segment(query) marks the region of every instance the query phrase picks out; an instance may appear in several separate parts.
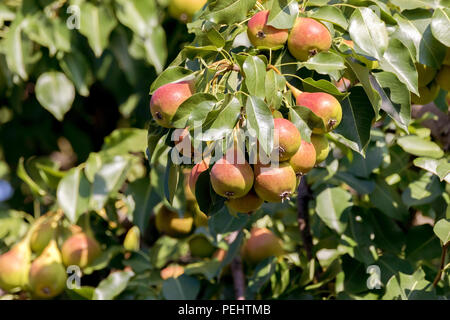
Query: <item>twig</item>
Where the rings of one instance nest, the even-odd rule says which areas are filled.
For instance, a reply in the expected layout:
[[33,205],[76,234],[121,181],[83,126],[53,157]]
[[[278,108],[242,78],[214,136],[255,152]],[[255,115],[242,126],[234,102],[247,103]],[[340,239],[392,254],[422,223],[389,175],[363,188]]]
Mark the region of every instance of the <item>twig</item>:
[[298,209],[298,223],[301,234],[306,252],[308,260],[310,260],[313,258],[312,249],[313,246],[311,233],[310,230],[308,208],[308,203],[311,197],[309,191],[305,176],[302,176],[298,189],[297,201]]
[[[231,269],[233,280],[235,294],[236,300],[245,300],[245,278],[243,270],[243,266],[241,258],[239,254],[234,257],[231,263]],[[234,232],[228,237],[227,242],[230,244],[235,241],[240,231],[240,230]]]
[[448,246],[449,248],[450,242],[448,242],[442,247],[441,261],[438,274],[436,276],[433,282],[433,286],[436,287],[441,278],[444,267],[446,256]]

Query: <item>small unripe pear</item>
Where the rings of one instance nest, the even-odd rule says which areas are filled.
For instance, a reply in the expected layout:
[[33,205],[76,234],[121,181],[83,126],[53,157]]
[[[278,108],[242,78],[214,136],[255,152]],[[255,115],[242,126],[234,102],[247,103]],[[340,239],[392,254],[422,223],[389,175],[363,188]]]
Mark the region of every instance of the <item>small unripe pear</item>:
[[253,213],[255,211],[260,208],[264,201],[252,190],[244,196],[240,198],[232,199],[227,200],[226,203],[227,207],[231,210],[235,212],[249,214]]
[[296,103],[297,105],[306,107],[323,120],[324,129],[320,128],[314,128],[313,131],[315,133],[322,134],[330,131],[335,129],[340,123],[342,119],[342,108],[339,102],[336,98],[329,94],[322,92],[312,92],[314,93],[303,92],[296,97]]
[[184,217],[180,218],[177,212],[171,210],[164,206],[161,206],[156,213],[156,219],[155,223],[158,231],[172,237],[180,237],[188,235],[191,231],[193,226],[193,214],[190,212],[185,212]]
[[283,46],[287,40],[288,36],[288,29],[278,29],[271,26],[267,25],[268,15],[269,17],[269,10],[257,12],[250,20],[249,19],[247,32],[249,39],[253,46],[257,47],[276,48]]
[[418,89],[420,96],[420,97],[416,95],[413,93],[411,93],[411,102],[415,104],[422,105],[427,104],[435,100],[439,92],[439,87],[436,82],[433,81],[432,83],[426,86],[420,87]]
[[41,253],[53,237],[55,232],[55,222],[51,217],[47,217],[41,216],[45,220],[35,222],[40,224],[36,228],[31,235],[30,240],[30,247],[33,252]]
[[194,90],[192,82],[187,82],[183,82],[166,84],[158,88],[153,94],[150,103],[150,111],[156,123],[163,127],[168,128],[172,128],[172,119],[180,105],[191,96]]
[[172,17],[184,23],[190,22],[195,13],[201,9],[205,4],[208,0],[171,0],[168,7],[169,13]]
[[301,135],[299,131],[295,125],[289,120],[280,118],[276,118],[274,121],[274,150],[278,150],[278,158],[279,162],[288,160],[296,153],[299,148],[301,144]]
[[182,266],[176,265],[170,265],[160,271],[160,277],[164,280],[166,280],[170,278],[176,278],[180,276],[184,273],[184,269]]
[[437,73],[436,80],[437,84],[443,89],[447,91],[450,91],[450,66],[443,65],[438,74]]
[[195,196],[195,188],[197,180],[201,173],[209,169],[209,161],[205,160],[202,160],[202,161],[196,164],[192,169],[190,173],[189,180],[189,186],[193,195]]
[[273,232],[266,228],[258,228],[254,227],[256,228],[252,228],[250,238],[246,242],[243,249],[243,253],[244,257],[248,262],[256,264],[269,257],[274,256],[279,256],[283,254],[282,241]]
[[194,257],[204,258],[209,257],[214,253],[215,249],[215,248],[209,240],[204,235],[200,234],[195,234],[189,241],[189,246],[191,254]]
[[101,253],[101,249],[99,244],[96,239],[84,232],[80,232],[69,237],[63,244],[61,252],[62,252],[62,260],[65,266],[76,265],[80,267],[80,268],[84,268],[92,263]]
[[316,162],[316,151],[313,144],[302,140],[301,145],[294,156],[292,156],[289,162],[292,167],[294,171],[297,175],[301,175],[305,174],[311,170],[314,166]]
[[415,64],[418,74],[418,86],[421,87],[428,85],[434,78],[436,76],[437,70],[429,66],[428,66],[418,63]]
[[225,156],[217,161],[213,166],[211,170],[211,185],[215,192],[219,195],[230,199],[242,197],[249,192],[253,185],[254,174],[252,169],[241,152],[236,149],[232,149],[227,152]]
[[278,166],[274,166],[257,164],[255,166],[255,183],[254,188],[258,196],[265,201],[272,202],[281,202],[289,198],[294,193],[297,181],[296,180],[296,175],[292,167],[286,162],[281,162]]
[[326,159],[329,153],[330,149],[328,140],[325,136],[312,134],[311,137],[311,142],[313,145],[316,152],[316,165],[320,163]]
[[133,227],[129,229],[125,237],[123,246],[126,250],[131,251],[138,251],[140,247],[140,230],[137,226],[133,226]]
[[31,252],[28,241],[25,239],[14,245],[11,249],[0,256],[0,288],[6,291],[12,291],[15,289],[24,289],[28,283],[28,275],[30,266]]
[[328,51],[331,46],[331,35],[327,28],[322,23],[310,18],[298,17],[288,37],[288,48],[290,53],[299,61],[306,61],[310,57],[322,51]]
[[62,262],[61,254],[58,248],[55,240],[51,240],[42,253],[31,265],[29,276],[29,284],[32,295],[39,298],[49,299],[57,296],[63,292],[66,286],[67,274]]

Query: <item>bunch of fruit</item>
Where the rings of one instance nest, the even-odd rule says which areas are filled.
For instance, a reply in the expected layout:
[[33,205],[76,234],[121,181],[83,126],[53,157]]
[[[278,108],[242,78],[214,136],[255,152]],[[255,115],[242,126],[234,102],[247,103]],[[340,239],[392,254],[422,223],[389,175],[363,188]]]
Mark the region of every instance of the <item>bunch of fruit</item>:
[[422,105],[427,104],[435,100],[441,88],[446,91],[450,91],[450,48],[447,48],[446,55],[439,70],[419,63],[416,64],[416,67],[418,74],[419,97],[413,93],[411,93],[411,103]]
[[[299,181],[299,177],[327,158],[329,151],[329,144],[325,134],[336,128],[342,120],[342,109],[338,100],[332,95],[322,92],[303,92],[286,82],[293,95],[298,106],[306,107],[317,117],[321,119],[317,127],[313,128],[310,142],[305,141],[295,125],[277,110],[272,110],[274,133],[274,149],[278,157],[272,157],[269,164],[258,161],[251,165],[245,158],[245,151],[235,146],[230,148],[223,157],[210,166],[210,159],[206,158],[193,167],[189,177],[189,186],[195,196],[196,183],[201,173],[210,169],[210,183],[215,192],[226,199],[226,203],[231,212],[250,213],[258,209],[264,201],[271,202],[281,202],[289,198],[295,191]],[[298,17],[291,30],[280,30],[266,24],[270,11],[259,11],[248,22],[247,35],[254,47],[277,49],[287,43],[290,53],[301,62],[321,51],[330,49],[332,39],[329,31],[322,23],[310,18]],[[195,93],[195,82],[190,80],[164,84],[154,91],[150,103],[150,111],[156,123],[165,128],[174,128],[172,120],[181,104]],[[175,147],[188,143],[188,154],[192,151],[188,128],[178,128],[173,132],[176,137]],[[272,65],[267,66],[281,75],[280,71]]]
[[[99,244],[92,235],[90,230],[84,231],[76,226],[72,226],[68,229],[62,231],[61,220],[62,214],[50,212],[36,220],[23,239],[6,252],[0,256],[0,289],[9,292],[28,291],[32,298],[47,299],[60,295],[66,287],[67,276],[66,267],[75,265],[83,269],[98,257],[101,251]],[[59,239],[64,240],[60,249],[58,243]],[[70,235],[64,236],[64,231],[70,231]]]

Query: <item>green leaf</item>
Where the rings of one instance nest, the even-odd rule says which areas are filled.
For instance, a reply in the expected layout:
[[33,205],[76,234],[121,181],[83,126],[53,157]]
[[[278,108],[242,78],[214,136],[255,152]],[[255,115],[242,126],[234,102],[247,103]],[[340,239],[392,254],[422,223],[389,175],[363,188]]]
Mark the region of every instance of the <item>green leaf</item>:
[[317,19],[326,21],[334,24],[337,25],[345,30],[347,30],[348,26],[348,22],[346,18],[340,9],[336,7],[330,6],[323,6],[321,7],[320,7],[316,10],[307,11],[310,17]]
[[440,219],[435,225],[433,229],[434,233],[438,236],[444,246],[445,245],[450,241],[450,221],[447,219]]
[[89,88],[92,84],[94,82],[94,78],[89,64],[85,56],[76,50],[72,50],[70,53],[66,53],[63,58],[59,60],[61,68],[67,76],[71,79],[75,86],[79,94],[86,97],[89,95]]
[[192,300],[196,299],[198,294],[200,290],[200,282],[195,278],[184,274],[176,278],[169,278],[163,282],[162,291],[164,298],[168,300]]
[[342,142],[347,146],[358,153],[363,154],[366,147],[370,139],[370,130],[375,114],[373,109],[370,105],[370,102],[364,90],[361,86],[356,86],[351,88],[349,96],[341,102],[343,116],[341,122],[332,135],[333,136],[339,136],[349,141],[347,142]]
[[120,128],[113,131],[110,135],[105,138],[105,141],[102,147],[102,154],[106,154],[110,156],[119,155],[124,155],[130,153],[143,152],[144,154],[147,147],[147,131],[143,129],[131,128]]
[[266,104],[261,98],[255,96],[251,96],[247,98],[246,106],[247,124],[250,134],[253,138],[257,138],[261,146],[266,154],[269,155],[272,153],[273,147],[273,141],[274,123],[272,114],[269,108]]
[[362,179],[358,178],[351,174],[346,172],[337,172],[334,177],[340,180],[348,185],[352,188],[356,190],[359,194],[369,194],[374,191],[375,185],[374,181]]
[[416,69],[410,53],[408,49],[404,46],[402,42],[396,39],[390,39],[388,47],[379,61],[380,67],[385,71],[391,72],[395,74],[400,81],[405,84],[410,91],[418,95],[418,77]]
[[425,279],[425,272],[420,268],[412,275],[408,275],[401,272],[391,277],[386,286],[386,292],[382,299],[389,300],[413,300],[436,299],[433,289],[430,282]]
[[433,202],[437,198],[442,194],[443,190],[439,181],[437,177],[425,171],[419,178],[418,180],[411,182],[408,186],[403,192],[402,197],[402,201],[408,206],[416,206],[425,204]]
[[275,267],[276,259],[275,257],[269,257],[260,262],[255,268],[252,276],[248,282],[248,289],[255,293],[259,292],[263,286],[267,283],[272,275],[275,271]]
[[398,145],[406,152],[418,156],[424,156],[437,159],[443,157],[444,153],[440,147],[434,142],[422,139],[421,137],[413,135],[409,135],[407,136],[399,137],[397,140]]
[[33,180],[27,172],[24,165],[24,160],[22,156],[19,160],[17,171],[17,175],[25,182],[26,182],[32,191],[33,192],[40,196],[44,196],[48,193],[42,187]]
[[182,81],[190,80],[193,78],[192,73],[194,73],[190,70],[182,67],[170,67],[164,70],[155,80],[152,84],[150,90],[150,94],[152,94],[160,87],[166,84],[171,83],[177,81],[177,82]]
[[439,160],[426,157],[420,157],[413,160],[414,165],[430,172],[438,176],[441,181],[445,180],[448,183],[450,183],[450,162],[445,159],[439,159]]
[[230,25],[236,22],[240,22],[244,20],[249,10],[253,8],[257,0],[221,0],[219,1],[215,1],[208,5],[208,9],[199,17],[208,20],[217,24],[226,24]]
[[265,98],[265,87],[266,67],[265,63],[257,56],[248,56],[245,61],[243,65],[243,69],[245,76],[245,83],[248,91],[250,95],[256,96],[260,98]]
[[102,209],[110,195],[118,191],[122,186],[126,178],[126,176],[131,164],[129,159],[122,156],[116,156],[108,162],[102,164],[99,170],[95,173],[94,180],[92,184],[92,189],[90,203],[90,208],[97,210]]
[[281,0],[279,1],[273,1],[267,21],[267,25],[272,26],[278,29],[288,29],[292,28],[294,24],[298,14],[299,10],[298,2],[295,0]]
[[416,226],[412,227],[408,232],[406,240],[406,247],[405,252],[406,258],[410,261],[429,260],[440,257],[441,251],[441,247],[440,242],[438,238],[433,231],[433,228],[427,224]]
[[90,197],[90,192],[91,186],[85,175],[80,167],[77,167],[70,170],[60,182],[57,189],[57,201],[59,206],[63,210],[65,215],[71,223],[76,223],[80,215],[87,211]]
[[213,141],[218,140],[225,137],[231,133],[237,122],[240,116],[241,107],[241,103],[234,95],[228,94],[221,105],[220,109],[212,111],[208,116],[203,127],[204,131],[200,138],[204,141]]
[[62,121],[65,115],[70,109],[75,98],[75,89],[72,83],[62,72],[47,72],[40,75],[37,81],[35,89],[36,93],[36,97],[40,104],[47,110],[54,115],[54,117],[60,121]]
[[139,38],[134,39],[138,44],[144,48],[148,62],[153,65],[158,73],[162,72],[167,58],[166,37],[165,32],[159,22],[158,10],[155,1],[124,0],[117,1],[116,15],[120,22],[130,28]]
[[353,173],[355,176],[363,178],[369,178],[373,171],[377,168],[379,168],[382,163],[383,159],[383,148],[379,147],[372,143],[367,149],[366,155],[364,157],[359,154],[354,154],[351,162],[348,168],[349,172]]
[[183,102],[179,107],[173,118],[172,123],[174,127],[179,128],[185,128],[186,126],[199,125],[195,122],[204,122],[208,114],[212,109],[215,105],[217,101],[213,95],[205,93],[196,93]]
[[399,7],[401,11],[406,10],[410,10],[414,9],[427,7],[432,8],[440,8],[446,5],[446,0],[410,0],[406,1],[402,0],[391,0],[390,2],[395,5]]
[[278,109],[281,104],[283,96],[282,92],[286,85],[286,81],[284,77],[278,74],[274,70],[270,69],[266,74],[265,81],[265,98],[268,105],[271,109]]
[[325,80],[326,79],[315,80],[312,78],[305,78],[307,79],[302,79],[302,82],[304,90],[308,92],[325,92],[330,94],[337,98],[338,100],[342,100],[343,98],[347,96],[347,93],[343,93],[339,91],[335,85],[329,81]]
[[312,129],[308,126],[307,122],[304,121],[301,116],[296,110],[296,109],[300,111],[301,114],[301,108],[306,108],[304,107],[295,107],[293,108],[289,108],[289,119],[297,128],[300,131],[302,140],[304,140],[309,143],[311,142],[310,139],[312,133]]
[[434,12],[431,23],[431,28],[433,36],[446,46],[450,48],[450,11],[449,7],[444,9],[436,9]]
[[369,195],[370,201],[373,205],[385,214],[391,218],[402,221],[408,217],[408,213],[407,209],[402,202],[400,195],[396,191],[393,187],[389,186],[385,181],[381,179],[377,179],[375,188],[373,192]]
[[393,73],[387,72],[380,72],[374,74],[376,81],[372,81],[372,84],[378,92],[382,98],[381,109],[385,111],[405,132],[408,132],[408,127],[411,120],[410,94],[406,85],[399,81],[397,77]]
[[[294,111],[296,111],[295,112],[309,128],[312,131],[313,128],[319,128],[323,129],[324,127],[323,120],[319,117],[310,109],[306,107],[302,106],[296,106],[290,109]],[[306,133],[308,133],[308,137],[309,139],[310,135],[307,130]],[[300,132],[302,132],[301,129]]]
[[172,157],[168,156],[167,158],[167,162],[164,181],[164,193],[166,198],[169,202],[172,205],[173,201],[179,182],[179,173],[178,166],[175,165],[172,161]]
[[130,280],[134,275],[134,273],[130,271],[117,271],[119,272],[114,272],[109,275],[106,279],[102,280],[98,286],[94,291],[93,300],[111,300],[118,296],[127,286]]
[[80,17],[80,33],[87,37],[89,44],[95,53],[96,57],[100,57],[107,46],[109,37],[110,34],[117,24],[114,14],[110,8],[106,5],[98,6],[88,2],[83,2],[80,7],[81,14]]
[[327,188],[317,195],[316,202],[316,211],[319,216],[324,223],[330,228],[334,230],[340,234],[344,232],[347,226],[347,219],[344,213],[352,204],[351,199],[351,195],[343,189],[336,187],[331,188]]
[[[320,52],[301,64],[310,70],[314,70],[321,74],[327,74],[334,75],[336,71],[345,69],[344,58],[334,53],[330,52]],[[337,76],[335,80],[336,80],[340,77]]]
[[378,60],[382,58],[384,53],[388,47],[388,33],[384,22],[369,8],[356,8],[350,18],[349,27],[349,31],[351,38],[354,42],[355,46],[355,50],[361,49],[362,53],[373,57]]

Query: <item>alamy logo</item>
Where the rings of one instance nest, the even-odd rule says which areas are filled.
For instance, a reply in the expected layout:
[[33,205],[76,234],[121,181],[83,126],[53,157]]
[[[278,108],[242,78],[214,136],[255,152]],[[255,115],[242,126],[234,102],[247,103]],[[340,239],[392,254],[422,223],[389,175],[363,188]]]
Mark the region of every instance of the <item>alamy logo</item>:
[[66,272],[68,275],[67,282],[66,280],[66,285],[68,289],[80,289],[81,287],[81,281],[82,273],[80,267],[76,265],[70,265],[69,267],[68,265]]
[[371,265],[367,267],[366,272],[370,275],[366,282],[368,290],[369,289],[381,289],[381,271],[378,265]]
[[70,14],[70,15],[66,22],[67,27],[71,30],[75,29],[79,30],[80,28],[80,18],[81,14],[80,7],[76,5],[72,5],[67,8],[67,13]]

